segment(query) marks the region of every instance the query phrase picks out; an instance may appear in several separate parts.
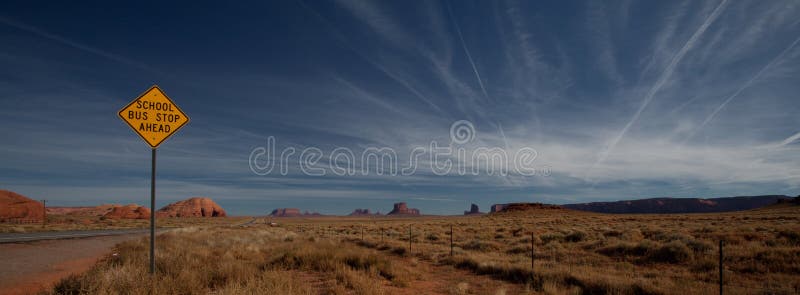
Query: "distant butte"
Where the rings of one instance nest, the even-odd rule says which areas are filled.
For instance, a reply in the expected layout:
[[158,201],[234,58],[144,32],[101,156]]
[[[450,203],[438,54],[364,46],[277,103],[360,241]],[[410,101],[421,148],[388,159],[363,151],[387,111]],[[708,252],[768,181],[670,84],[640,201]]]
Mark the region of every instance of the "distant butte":
[[216,203],[212,199],[204,197],[195,197],[170,204],[160,209],[156,213],[157,217],[223,217],[227,216],[226,212]]
[[369,216],[380,215],[380,212],[373,213],[369,210],[371,209],[363,209],[359,208],[357,209],[356,209],[351,213],[347,216]]
[[699,198],[658,198],[631,200],[608,202],[600,202],[573,204],[567,204],[562,206],[570,209],[603,213],[704,213],[737,211],[753,209],[770,205],[782,201],[791,200],[791,197],[783,195],[764,195],[760,196],[747,196],[716,198],[705,199]]
[[490,213],[494,214],[494,213],[517,212],[523,211],[545,209],[550,210],[565,209],[561,206],[557,205],[546,204],[540,203],[509,203],[507,204],[496,204],[492,205]]
[[134,204],[113,207],[109,212],[102,216],[108,219],[149,219],[152,212],[148,208]]
[[470,209],[469,211],[464,211],[464,215],[480,215],[485,213],[481,212],[480,211],[478,205],[474,204],[471,204]]
[[408,208],[406,203],[405,202],[401,202],[399,203],[395,203],[393,206],[393,210],[388,213],[387,215],[400,215],[415,216],[420,215],[420,213],[419,209],[413,208]]
[[273,210],[268,216],[275,217],[299,217],[303,216],[308,217],[318,216],[322,216],[322,214],[315,212],[304,211],[302,214],[299,208],[279,208]]
[[277,217],[295,217],[300,216],[302,215],[299,209],[297,208],[280,208],[273,210],[270,214],[270,216]]
[[507,205],[505,204],[493,204],[490,208],[490,213],[494,213],[501,212],[504,208]]

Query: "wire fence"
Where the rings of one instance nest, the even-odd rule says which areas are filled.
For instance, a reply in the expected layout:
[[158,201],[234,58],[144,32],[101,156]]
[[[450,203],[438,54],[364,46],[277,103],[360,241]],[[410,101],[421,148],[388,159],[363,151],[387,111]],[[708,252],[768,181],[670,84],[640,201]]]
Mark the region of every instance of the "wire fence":
[[38,224],[43,223],[43,219],[28,219],[13,218],[9,219],[0,219],[0,223],[9,224]]
[[[314,233],[321,237],[340,240],[379,243],[383,244],[392,243],[396,247],[405,247],[408,255],[435,254],[457,256],[472,253],[503,252],[504,257],[523,257],[528,260],[531,272],[535,273],[537,268],[566,268],[566,272],[570,274],[582,267],[606,267],[595,262],[589,262],[577,253],[560,253],[541,244],[547,237],[537,237],[533,231],[510,231],[505,233],[516,239],[526,242],[525,247],[504,245],[507,249],[491,248],[494,239],[486,237],[486,234],[469,229],[459,229],[460,225],[452,224],[434,226],[424,225],[415,226],[410,223],[402,225],[318,225],[314,228],[298,227],[299,231]],[[715,266],[717,274],[712,280],[705,280],[705,284],[713,283],[720,294],[800,294],[800,282],[774,282],[764,281],[757,285],[744,285],[739,282],[743,279],[738,272],[730,270],[726,264],[725,245],[724,241],[720,240],[715,250],[705,254],[715,256],[717,262]],[[633,281],[653,278],[652,273],[646,272],[647,267],[639,265],[632,259],[622,257],[611,261],[609,266],[618,272],[628,273],[625,275]],[[519,259],[512,259],[519,265]]]

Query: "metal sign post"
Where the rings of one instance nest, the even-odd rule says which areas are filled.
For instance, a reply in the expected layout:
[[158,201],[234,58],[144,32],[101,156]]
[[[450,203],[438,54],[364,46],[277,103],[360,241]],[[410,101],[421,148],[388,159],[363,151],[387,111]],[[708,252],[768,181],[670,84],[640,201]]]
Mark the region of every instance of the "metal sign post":
[[156,85],[154,85],[118,112],[119,117],[131,127],[151,148],[151,198],[150,206],[151,210],[150,223],[150,274],[155,274],[155,227],[156,223],[155,192],[156,166],[156,154],[158,146],[182,127],[189,122],[189,117]]
[[150,232],[150,275],[155,273],[155,216],[155,195],[156,155],[157,148],[152,148],[151,163],[151,201]]

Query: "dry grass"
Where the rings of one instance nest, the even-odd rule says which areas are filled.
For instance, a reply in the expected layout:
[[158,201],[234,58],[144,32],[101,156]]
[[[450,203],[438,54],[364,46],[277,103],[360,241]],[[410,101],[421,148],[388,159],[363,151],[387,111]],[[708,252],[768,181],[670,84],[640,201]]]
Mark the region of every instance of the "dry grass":
[[[724,258],[726,294],[796,294],[800,285],[800,207],[783,206],[768,209],[716,214],[614,215],[552,210],[544,210],[477,217],[372,218],[306,219],[283,219],[284,226],[304,235],[334,237],[354,242],[362,247],[379,249],[388,255],[414,256],[433,263],[449,265],[506,281],[527,285],[535,291],[551,294],[587,293],[592,294],[709,294],[718,292],[718,240],[725,240]],[[454,256],[450,257],[450,225],[454,226]],[[531,232],[534,236],[535,267],[531,268]],[[412,247],[408,251],[408,227],[412,228]],[[361,241],[361,228],[365,230],[365,240]]]
[[[535,293],[560,294],[717,294],[718,240],[725,240],[725,294],[796,294],[800,286],[800,207],[785,206],[762,210],[716,214],[650,215],[610,215],[553,210],[545,210],[499,215],[460,217],[382,218],[296,218],[274,219],[280,227],[255,226],[183,229],[158,237],[158,274],[151,285],[146,271],[147,247],[144,241],[126,243],[119,246],[120,255],[106,260],[86,274],[63,280],[52,293],[61,294],[143,294],[155,290],[152,294],[392,294],[401,289],[406,293],[420,277],[435,277],[445,270],[461,269],[473,274],[495,278]],[[460,277],[440,291],[446,294],[477,294],[470,278]],[[454,255],[450,256],[450,225],[454,228]],[[531,245],[536,260],[531,268]]]
[[301,239],[297,234],[281,229],[269,228],[193,228],[174,230],[157,237],[156,275],[151,278],[148,272],[148,245],[146,239],[117,245],[116,254],[107,258],[85,274],[68,277],[56,285],[50,294],[291,294],[385,294],[384,283],[401,285],[408,276],[384,257],[352,245],[347,246],[328,240]]

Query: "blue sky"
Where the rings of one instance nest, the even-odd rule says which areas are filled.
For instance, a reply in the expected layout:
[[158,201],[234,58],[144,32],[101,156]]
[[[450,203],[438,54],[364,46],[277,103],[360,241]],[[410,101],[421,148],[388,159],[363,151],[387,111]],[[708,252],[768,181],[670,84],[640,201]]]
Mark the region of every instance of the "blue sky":
[[[193,120],[158,149],[158,205],[193,196],[211,196],[232,214],[259,214],[283,206],[343,215],[360,206],[387,212],[395,201],[405,201],[427,213],[457,214],[473,202],[482,206],[513,201],[567,203],[657,197],[714,197],[739,195],[800,193],[800,38],[800,1],[370,1],[341,0],[171,4],[160,2],[58,2],[4,1],[0,6],[0,148],[0,187],[57,205],[149,202],[150,148],[116,116],[116,112],[152,84],[158,84]],[[545,175],[436,175],[423,168],[413,175],[308,176],[291,163],[287,174],[256,175],[249,167],[250,153],[275,136],[278,149],[315,147],[326,154],[340,146],[357,152],[370,147],[389,147],[399,152],[401,164],[414,147],[449,141],[451,123],[465,119],[475,126],[475,138],[466,148],[497,147],[510,152],[525,148],[536,149],[536,166],[549,172]]]

